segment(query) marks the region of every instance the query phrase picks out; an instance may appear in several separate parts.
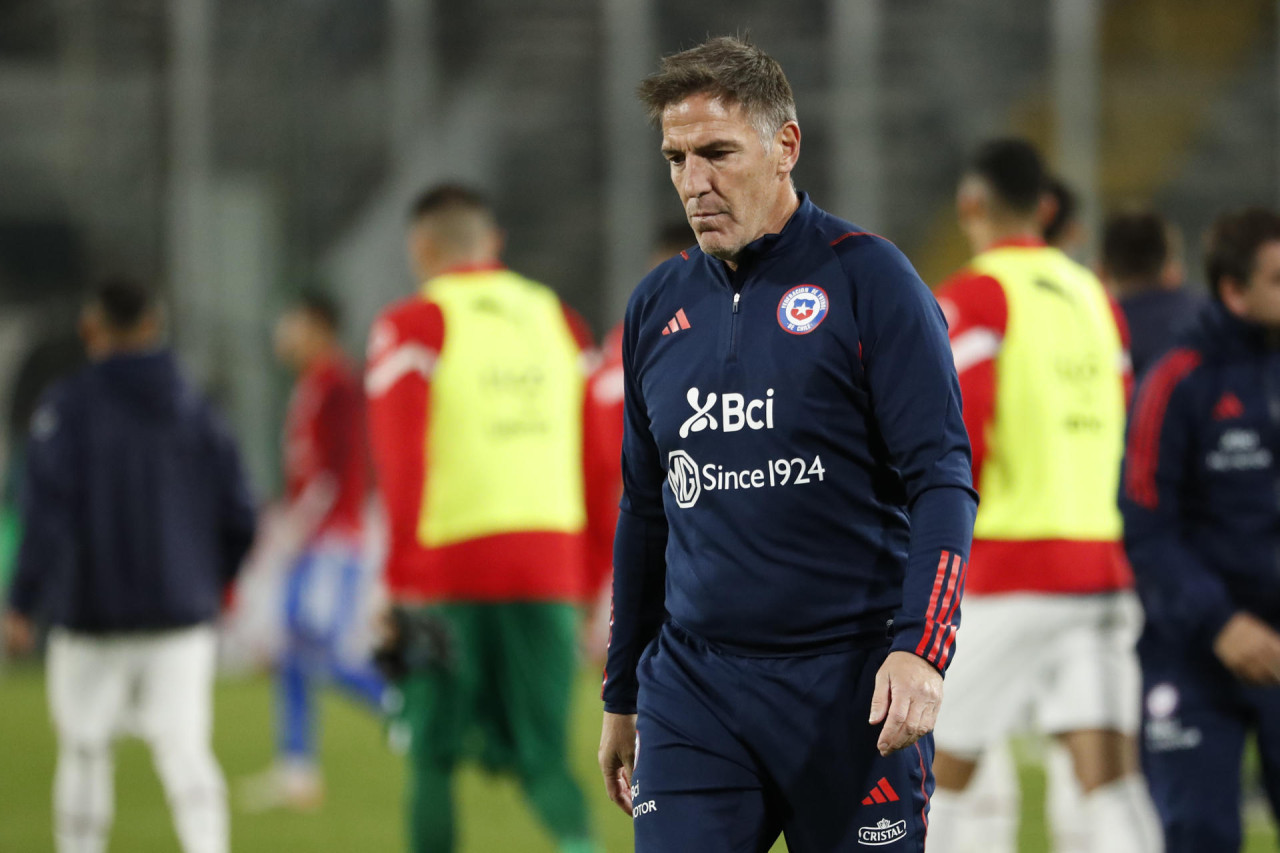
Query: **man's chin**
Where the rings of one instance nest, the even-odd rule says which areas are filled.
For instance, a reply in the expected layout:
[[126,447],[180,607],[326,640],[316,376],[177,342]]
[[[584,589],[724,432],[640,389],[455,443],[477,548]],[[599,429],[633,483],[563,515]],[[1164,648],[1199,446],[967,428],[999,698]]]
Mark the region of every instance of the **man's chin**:
[[706,254],[717,259],[727,261],[734,261],[743,247],[732,243],[718,232],[704,232],[696,235],[700,249]]

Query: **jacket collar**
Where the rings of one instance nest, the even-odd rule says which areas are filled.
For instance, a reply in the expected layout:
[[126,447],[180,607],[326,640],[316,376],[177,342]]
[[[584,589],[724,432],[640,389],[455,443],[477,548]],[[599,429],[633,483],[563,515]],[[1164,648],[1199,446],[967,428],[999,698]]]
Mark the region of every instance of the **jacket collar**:
[[765,234],[745,246],[739,255],[738,262],[739,273],[759,263],[764,259],[785,253],[801,241],[816,217],[818,210],[806,192],[798,192],[799,204],[797,208],[780,232]]

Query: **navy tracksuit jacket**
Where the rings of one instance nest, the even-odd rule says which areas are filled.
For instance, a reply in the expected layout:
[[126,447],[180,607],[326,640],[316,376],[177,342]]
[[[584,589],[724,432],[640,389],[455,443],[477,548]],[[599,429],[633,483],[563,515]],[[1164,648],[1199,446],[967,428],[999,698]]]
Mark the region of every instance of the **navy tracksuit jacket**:
[[209,405],[181,377],[170,352],[120,355],[91,365],[47,392],[32,421],[22,507],[24,531],[9,600],[15,610],[79,632],[100,634],[180,628],[211,620],[218,614],[225,591],[253,540],[255,514],[234,442]]
[[[741,834],[746,845],[784,829],[793,851],[855,849],[861,838],[922,842],[931,743],[882,761],[873,749],[877,732],[866,723],[875,672],[890,649],[914,652],[942,670],[954,655],[963,578],[976,508],[960,396],[942,313],[906,259],[888,242],[819,210],[805,197],[781,234],[766,235],[746,248],[736,271],[693,247],[657,268],[637,287],[627,310],[623,350],[625,377],[624,492],[616,542],[612,632],[603,690],[607,711],[638,714],[641,750],[636,769],[636,837],[639,850],[723,849]],[[882,778],[894,796],[870,790]],[[858,809],[864,796],[874,815]]]
[[1143,764],[1165,829],[1169,853],[1236,851],[1240,843],[1240,765],[1245,732],[1256,727],[1273,807],[1280,801],[1280,688],[1248,687],[1234,679],[1212,653],[1213,640],[1233,613],[1244,609],[1280,629],[1280,384],[1280,337],[1235,318],[1216,303],[1204,306],[1193,329],[1149,370],[1139,389],[1129,429],[1120,506],[1124,516],[1126,548],[1147,617],[1139,648],[1144,674]]

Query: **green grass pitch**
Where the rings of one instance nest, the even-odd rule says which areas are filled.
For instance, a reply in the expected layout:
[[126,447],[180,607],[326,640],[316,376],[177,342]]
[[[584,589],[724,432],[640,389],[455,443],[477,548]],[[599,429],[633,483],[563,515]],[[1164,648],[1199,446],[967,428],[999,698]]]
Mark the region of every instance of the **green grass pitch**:
[[[402,762],[385,747],[380,724],[361,710],[332,694],[325,697],[322,722],[323,757],[328,791],[325,807],[317,814],[232,815],[233,850],[237,853],[353,853],[397,853],[403,849],[401,800],[404,778]],[[50,794],[55,755],[40,671],[22,666],[0,674],[0,852],[35,853],[51,850]],[[458,783],[462,853],[555,853],[552,845],[532,818],[512,781],[488,779],[475,772],[465,772]],[[178,849],[163,797],[144,746],[127,740],[118,748],[116,773],[117,813],[110,849],[115,853],[168,853]],[[264,767],[271,757],[270,682],[264,678],[221,681],[216,696],[216,750],[234,790],[235,781]],[[610,853],[630,850],[630,821],[605,799],[595,763],[600,708],[597,675],[584,671],[579,683],[575,709],[573,763],[593,806],[595,824]],[[1043,816],[1043,778],[1035,767],[1022,767],[1025,792],[1021,850],[1033,853],[1047,852]],[[1251,832],[1247,853],[1280,850],[1270,827],[1257,826]]]

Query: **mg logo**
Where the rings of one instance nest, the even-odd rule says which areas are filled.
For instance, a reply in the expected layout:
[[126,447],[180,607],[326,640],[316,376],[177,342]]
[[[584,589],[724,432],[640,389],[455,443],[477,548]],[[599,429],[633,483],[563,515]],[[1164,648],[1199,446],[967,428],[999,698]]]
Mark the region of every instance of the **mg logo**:
[[[726,393],[718,397],[716,393],[709,392],[705,400],[701,400],[699,389],[695,387],[688,390],[686,398],[694,412],[679,428],[679,437],[686,438],[692,433],[723,428],[723,432],[735,432],[747,428],[756,430],[773,428],[774,390],[769,388],[764,399],[747,400],[742,393]],[[711,413],[718,399],[721,404],[720,419]]]
[[669,453],[668,474],[668,483],[679,508],[690,508],[695,505],[700,495],[701,489],[697,465],[687,452],[679,449]]

